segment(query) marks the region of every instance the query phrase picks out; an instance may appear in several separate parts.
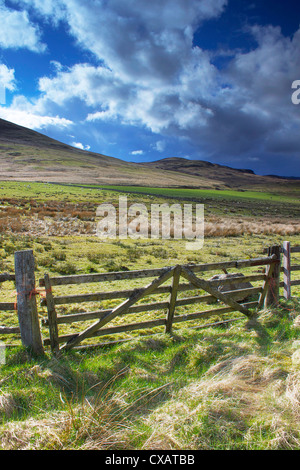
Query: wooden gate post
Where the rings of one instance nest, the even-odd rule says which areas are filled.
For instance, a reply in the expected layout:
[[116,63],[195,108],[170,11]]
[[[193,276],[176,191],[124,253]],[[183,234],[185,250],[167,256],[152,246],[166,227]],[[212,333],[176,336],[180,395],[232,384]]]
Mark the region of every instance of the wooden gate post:
[[51,349],[54,354],[57,354],[59,351],[59,337],[58,332],[57,317],[54,300],[52,292],[52,288],[50,278],[48,274],[44,274],[44,278],[46,293],[47,308],[48,314],[49,329]]
[[290,246],[290,242],[286,241],[283,244],[283,260],[284,280],[284,296],[288,301],[291,297],[291,269]]
[[[264,307],[267,308],[277,304],[279,299],[280,272],[281,268],[281,246],[276,245],[276,246],[269,247],[268,252],[268,256],[271,256],[275,255],[276,264],[274,266],[271,277],[269,283],[268,290],[266,294]],[[266,275],[268,275],[268,271],[270,270],[270,266],[268,266],[266,271]]]
[[174,271],[173,278],[171,295],[170,296],[168,312],[166,320],[166,327],[165,332],[167,333],[171,333],[172,329],[172,325],[175,311],[177,296],[179,283],[180,282],[181,266],[177,265]]
[[37,309],[35,278],[35,264],[33,251],[30,250],[26,251],[20,251],[15,253],[15,277],[17,296],[17,309],[22,342],[23,346],[30,348],[35,354],[43,354],[44,352]]

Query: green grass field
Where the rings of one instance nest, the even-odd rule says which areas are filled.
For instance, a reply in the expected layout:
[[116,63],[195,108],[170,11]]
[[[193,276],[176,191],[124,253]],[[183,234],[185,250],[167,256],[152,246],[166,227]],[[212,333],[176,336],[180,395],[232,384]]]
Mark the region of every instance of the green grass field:
[[59,199],[64,198],[81,200],[82,198],[97,199],[99,194],[103,197],[104,193],[103,188],[111,194],[117,192],[122,192],[132,194],[142,194],[146,196],[156,196],[166,198],[176,198],[180,201],[184,199],[188,200],[191,199],[196,201],[209,199],[240,200],[257,201],[273,203],[286,203],[294,205],[300,204],[300,197],[295,196],[280,192],[276,193],[257,191],[227,190],[208,190],[177,188],[158,188],[131,186],[101,185],[85,185],[61,184],[25,182],[5,182],[0,182],[0,197],[21,197],[41,199],[54,198]]
[[[1,336],[0,340],[18,345],[6,350],[6,363],[0,367],[0,449],[104,449],[231,450],[300,449],[299,417],[300,409],[300,318],[299,287],[293,287],[293,300],[287,302],[282,298],[274,309],[261,311],[258,323],[242,318],[235,322],[201,329],[190,328],[201,325],[193,323],[177,325],[172,335],[165,335],[162,329],[122,334],[119,339],[131,341],[104,347],[69,352],[58,358],[54,358],[48,348],[44,357],[38,358],[22,348],[17,336]],[[184,240],[112,240],[102,243],[91,230],[97,204],[104,202],[118,203],[118,187],[102,190],[92,188],[35,183],[0,182],[0,272],[13,272],[15,250],[32,249],[36,260],[36,279],[41,278],[46,272],[53,276],[151,268],[182,264],[218,262],[262,256],[266,247],[288,240],[294,245],[300,245],[298,201],[285,195],[285,199],[265,193],[226,192],[226,197],[219,191],[205,193],[209,200],[204,248],[196,252],[186,252]],[[141,187],[139,201],[148,205],[156,201],[175,203],[171,196],[189,199],[189,190],[167,190],[158,197]],[[99,304],[58,306],[58,313],[62,315],[99,308]],[[0,290],[0,301],[13,302],[16,297],[14,283],[4,283]],[[18,322],[15,312],[0,312],[0,325],[16,326]],[[135,288],[133,280],[112,285],[102,285],[100,289]],[[76,333],[86,325],[73,324],[59,327],[61,333]],[[271,219],[263,216],[266,202],[276,211]],[[67,292],[82,293],[82,286],[72,286]],[[107,300],[101,307],[109,308],[115,304]],[[39,309],[41,319],[46,317],[46,309]],[[129,201],[135,202],[136,194],[128,194]],[[294,255],[293,262],[300,265],[299,255]],[[42,327],[43,337],[48,335],[47,327]],[[152,316],[164,315],[166,312],[153,312]],[[89,289],[99,291],[99,286],[93,285]],[[185,313],[193,310],[185,306]],[[149,318],[134,317],[139,321]]]
[[32,199],[40,201],[48,201],[53,199],[57,201],[65,200],[70,201],[78,201],[93,200],[97,199],[97,194],[95,191],[88,188],[75,187],[64,185],[58,185],[47,183],[25,182],[12,182],[2,181],[0,184],[0,198],[10,199],[8,198],[24,199],[28,200]]
[[237,200],[257,200],[269,202],[275,202],[296,204],[300,204],[300,198],[296,197],[271,193],[269,192],[255,191],[221,190],[206,190],[194,189],[172,188],[159,188],[127,186],[100,186],[103,188],[131,193],[140,193],[148,195],[154,195],[182,199],[190,199],[197,200],[209,198],[218,199]]

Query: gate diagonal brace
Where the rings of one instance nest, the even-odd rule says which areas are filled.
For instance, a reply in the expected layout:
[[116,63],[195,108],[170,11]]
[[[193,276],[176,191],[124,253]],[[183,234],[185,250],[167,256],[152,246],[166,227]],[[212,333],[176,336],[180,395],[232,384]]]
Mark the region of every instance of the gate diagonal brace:
[[61,350],[68,350],[78,345],[82,341],[87,338],[93,335],[94,333],[116,317],[126,312],[128,309],[130,307],[141,299],[145,296],[151,294],[154,290],[173,276],[175,268],[174,267],[170,268],[167,268],[165,272],[158,278],[153,281],[147,286],[138,290],[132,294],[132,296],[121,304],[113,309],[112,311],[99,321],[96,322],[85,330],[72,339],[61,348]]
[[228,295],[221,293],[219,290],[212,286],[210,282],[203,279],[198,278],[191,270],[186,267],[182,267],[181,275],[197,287],[204,290],[221,301],[226,304],[250,318],[253,314],[246,308],[241,305]]

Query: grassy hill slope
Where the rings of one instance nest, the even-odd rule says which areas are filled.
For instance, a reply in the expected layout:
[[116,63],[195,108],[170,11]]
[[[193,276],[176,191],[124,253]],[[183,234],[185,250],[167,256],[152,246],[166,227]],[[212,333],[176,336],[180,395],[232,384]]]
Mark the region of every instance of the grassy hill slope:
[[251,170],[238,170],[223,166],[200,161],[193,161],[177,158],[170,158],[150,163],[132,163],[123,161],[119,159],[75,148],[50,138],[42,134],[4,120],[0,119],[0,180],[9,180],[61,182],[75,183],[136,185],[143,186],[172,187],[184,187],[208,189],[243,188],[257,188],[265,189],[283,188],[285,192],[299,187],[299,182],[284,180],[274,177],[267,177],[255,175]]
[[188,175],[179,176],[176,172],[167,172],[163,173],[159,170],[141,166],[111,157],[74,148],[34,131],[0,119],[0,180],[15,180],[38,181],[113,184],[131,184],[148,185],[150,181],[162,186],[189,185],[195,187],[200,185],[207,188],[208,184],[215,186],[217,182],[212,181],[208,183],[205,178]]

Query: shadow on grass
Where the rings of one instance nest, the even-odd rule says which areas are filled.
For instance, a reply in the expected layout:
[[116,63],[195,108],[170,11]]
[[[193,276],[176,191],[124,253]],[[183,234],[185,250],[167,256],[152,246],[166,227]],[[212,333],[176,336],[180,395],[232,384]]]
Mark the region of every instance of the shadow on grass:
[[252,318],[246,323],[245,328],[248,330],[254,330],[257,336],[256,339],[259,345],[263,350],[267,350],[272,341],[271,337],[269,333],[265,327],[258,321],[258,318],[254,317],[255,318]]

